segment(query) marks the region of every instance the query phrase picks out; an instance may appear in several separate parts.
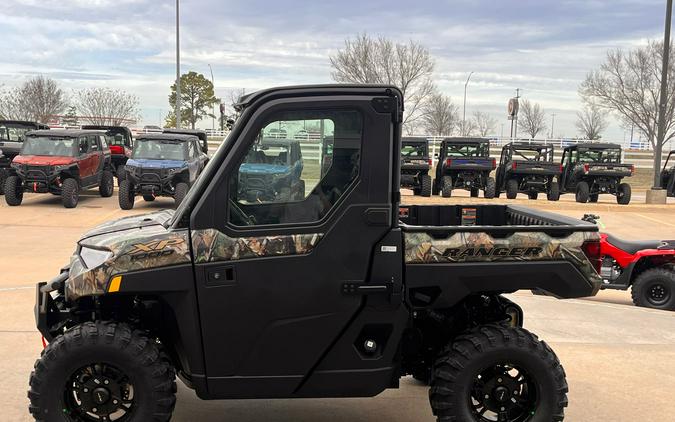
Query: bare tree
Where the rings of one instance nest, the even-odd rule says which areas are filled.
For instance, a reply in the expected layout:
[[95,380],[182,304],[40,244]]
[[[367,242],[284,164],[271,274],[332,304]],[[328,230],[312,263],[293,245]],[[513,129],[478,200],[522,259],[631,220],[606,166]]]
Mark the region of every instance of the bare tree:
[[474,125],[479,136],[485,137],[495,130],[498,121],[489,114],[479,111],[475,111],[472,117],[472,121]]
[[[675,64],[671,60],[668,68],[666,114],[666,127],[664,139],[657,141],[657,133],[663,48],[663,42],[651,41],[646,45],[626,52],[620,49],[608,51],[606,59],[599,69],[589,73],[579,89],[580,95],[587,101],[592,102],[617,113],[624,124],[632,124],[647,137],[654,148],[659,144],[663,145],[675,136]],[[655,186],[660,184],[659,176],[661,163],[661,156],[654,158]],[[674,51],[671,47],[671,57]]]
[[10,119],[25,120],[31,120],[46,123],[52,118],[62,113],[67,108],[67,100],[64,92],[53,79],[40,75],[30,79],[20,86],[10,90],[6,90],[0,98],[0,115]]
[[420,120],[425,130],[432,136],[446,136],[451,135],[458,122],[458,107],[454,105],[450,97],[440,93],[434,93],[426,103],[422,111]]
[[583,110],[577,113],[577,120],[575,124],[581,135],[590,140],[597,140],[601,138],[601,133],[607,128],[608,124],[605,113],[595,104],[590,103],[585,106]]
[[518,118],[518,127],[529,135],[532,140],[541,132],[545,131],[547,127],[545,120],[545,112],[538,103],[532,103],[528,100],[522,100],[520,103]]
[[121,90],[106,88],[88,88],[76,92],[75,96],[78,110],[82,114],[81,119],[89,124],[98,125],[107,125],[118,126],[128,124],[138,119],[140,113],[139,106],[139,101],[136,96]]
[[459,135],[467,137],[475,135],[476,128],[475,123],[471,120],[459,120],[456,125]]
[[431,97],[435,90],[431,77],[433,72],[434,62],[426,48],[411,40],[407,44],[395,43],[383,37],[372,38],[365,33],[357,36],[354,40],[346,39],[344,48],[335,54],[330,56],[330,62],[333,69],[331,76],[335,81],[343,83],[369,83],[392,84],[400,88],[404,96],[406,107],[404,118],[404,126],[420,118],[425,102]]

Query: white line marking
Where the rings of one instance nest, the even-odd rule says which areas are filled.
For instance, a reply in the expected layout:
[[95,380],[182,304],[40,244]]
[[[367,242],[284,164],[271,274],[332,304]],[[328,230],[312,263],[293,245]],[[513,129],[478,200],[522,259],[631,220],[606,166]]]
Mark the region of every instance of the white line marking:
[[35,286],[23,286],[21,287],[16,287],[4,288],[0,288],[0,292],[12,291],[21,290],[35,289]]

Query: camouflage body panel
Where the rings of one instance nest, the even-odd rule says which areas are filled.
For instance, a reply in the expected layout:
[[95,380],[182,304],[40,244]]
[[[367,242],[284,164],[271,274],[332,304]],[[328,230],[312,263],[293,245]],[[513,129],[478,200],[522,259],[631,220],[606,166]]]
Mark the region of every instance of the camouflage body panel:
[[192,231],[192,244],[196,263],[227,261],[251,258],[290,255],[302,255],[311,252],[323,236],[322,234],[301,234],[236,238],[230,237],[214,229]]
[[506,238],[494,238],[484,232],[462,232],[456,233],[444,239],[436,239],[424,232],[409,232],[404,234],[405,248],[405,264],[469,262],[537,261],[566,260],[572,263],[592,282],[601,282],[600,277],[582,250],[582,245],[589,240],[600,240],[598,232],[576,232],[565,238],[558,238],[552,237],[542,232],[517,232]]
[[97,267],[90,269],[86,267],[77,252],[71,257],[69,276],[66,291],[67,300],[73,300],[83,296],[96,295],[101,295],[106,292],[110,279],[115,275],[131,271],[191,263],[191,260],[187,230],[175,231],[167,231],[161,224],[141,228],[108,233],[88,238],[80,242],[81,247],[90,247],[101,250],[109,250],[112,254],[107,260]]

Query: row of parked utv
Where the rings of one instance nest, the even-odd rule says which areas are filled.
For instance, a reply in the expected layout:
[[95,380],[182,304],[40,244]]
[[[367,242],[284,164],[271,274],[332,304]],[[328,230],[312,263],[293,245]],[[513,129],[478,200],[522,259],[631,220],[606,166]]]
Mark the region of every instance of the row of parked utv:
[[114,192],[114,178],[118,178],[119,190],[119,207],[126,210],[133,208],[136,196],[141,196],[148,202],[160,196],[172,197],[179,205],[208,161],[207,150],[208,146],[206,132],[194,130],[178,130],[166,129],[162,132],[142,134],[133,139],[131,131],[127,127],[115,126],[84,126],[76,130],[50,130],[47,126],[33,122],[0,120],[0,194],[4,193],[6,202],[10,207],[22,204],[24,192],[47,193],[61,196],[63,207],[76,208],[82,191],[97,188],[102,197],[111,197]]
[[[485,198],[498,198],[504,192],[508,199],[515,199],[519,193],[526,194],[531,199],[537,199],[540,194],[546,194],[548,200],[557,201],[562,193],[575,193],[576,201],[582,203],[597,202],[600,194],[613,194],[619,204],[629,204],[631,197],[631,186],[622,180],[634,174],[634,165],[622,163],[622,151],[619,145],[607,143],[583,143],[565,147],[560,162],[554,160],[554,146],[537,143],[513,142],[503,146],[498,165],[496,159],[490,156],[490,141],[482,138],[445,138],[440,143],[440,151],[433,156],[437,161],[433,182],[431,176],[433,161],[429,152],[429,141],[421,138],[403,138],[401,156],[402,163],[401,186],[413,189],[415,195],[428,196],[440,194],[444,197],[451,197],[454,190],[461,189],[469,191],[472,197],[478,197],[482,190]],[[669,196],[675,196],[675,151],[671,151],[662,170],[662,185],[667,188]]]

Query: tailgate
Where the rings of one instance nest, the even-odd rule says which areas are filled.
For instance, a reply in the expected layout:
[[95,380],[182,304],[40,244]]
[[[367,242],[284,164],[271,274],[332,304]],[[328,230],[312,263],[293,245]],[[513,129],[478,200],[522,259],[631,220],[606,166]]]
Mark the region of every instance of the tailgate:
[[452,170],[492,170],[494,167],[494,159],[490,158],[483,159],[479,158],[473,159],[464,159],[448,158],[446,161],[446,168]]
[[562,166],[558,163],[545,162],[527,161],[513,161],[511,166],[513,174],[527,174],[550,175],[560,175],[562,172]]
[[592,176],[618,176],[627,177],[632,176],[634,170],[634,166],[630,164],[592,164],[584,166],[584,171],[587,175]]

